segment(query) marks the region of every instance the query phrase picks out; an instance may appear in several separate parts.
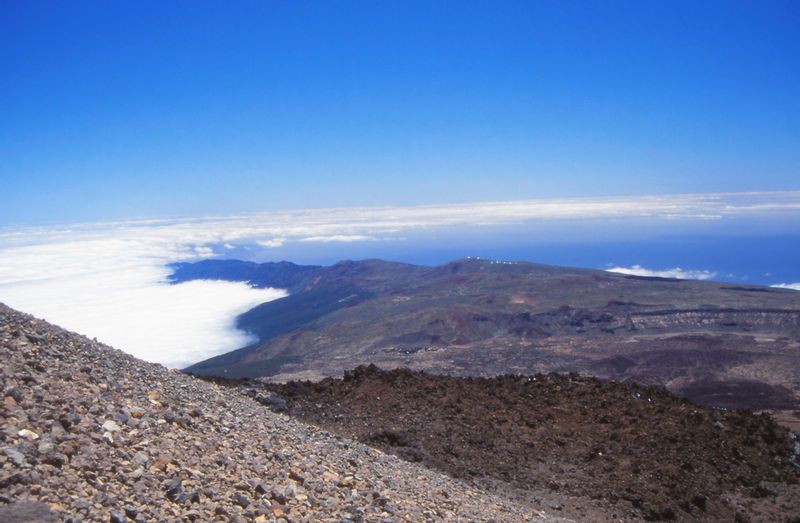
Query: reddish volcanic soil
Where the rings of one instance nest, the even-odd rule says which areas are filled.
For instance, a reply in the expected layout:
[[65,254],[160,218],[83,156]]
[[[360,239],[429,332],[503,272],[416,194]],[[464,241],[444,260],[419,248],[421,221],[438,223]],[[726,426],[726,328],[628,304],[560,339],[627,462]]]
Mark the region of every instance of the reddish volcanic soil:
[[316,383],[300,382],[267,386],[286,400],[291,414],[334,432],[352,437],[412,461],[417,461],[507,496],[582,521],[676,520],[681,521],[800,521],[799,446],[797,438],[766,415],[700,408],[660,388],[625,385],[572,375],[508,376],[486,379],[437,376],[405,370],[382,371],[372,366],[357,368],[340,380],[328,379]]

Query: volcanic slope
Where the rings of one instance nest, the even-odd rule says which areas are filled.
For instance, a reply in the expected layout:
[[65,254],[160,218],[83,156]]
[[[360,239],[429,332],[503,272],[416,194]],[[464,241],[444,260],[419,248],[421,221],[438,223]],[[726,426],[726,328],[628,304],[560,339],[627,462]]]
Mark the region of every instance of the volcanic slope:
[[[372,365],[347,372],[343,379],[266,385],[286,401],[290,412],[301,419],[465,479],[485,489],[506,492],[524,502],[541,503],[579,521],[797,521],[800,516],[800,439],[766,415],[708,410],[683,400],[658,387],[630,386],[573,375],[506,376],[491,378],[458,378],[432,375],[401,369],[385,372]],[[250,393],[262,394],[250,383]]]
[[190,373],[231,377],[268,377],[274,381],[338,376],[360,364],[373,363],[385,368],[403,367],[443,374],[467,376],[489,376],[509,373],[576,372],[628,382],[660,385],[702,404],[728,408],[768,409],[785,412],[791,418],[800,408],[800,292],[789,290],[711,282],[642,277],[590,270],[466,258],[434,268],[374,260],[340,262],[330,267],[304,267],[285,262],[260,264],[221,260],[174,265],[173,282],[202,278],[238,279],[259,286],[285,286],[292,295],[258,306],[238,318],[239,327],[257,335],[260,343],[195,364],[187,369]]
[[239,392],[141,361],[123,353],[0,305],[0,374],[3,396],[0,405],[0,521],[29,522],[76,521],[257,521],[523,521],[548,518],[545,514],[475,489],[449,477],[272,412]]

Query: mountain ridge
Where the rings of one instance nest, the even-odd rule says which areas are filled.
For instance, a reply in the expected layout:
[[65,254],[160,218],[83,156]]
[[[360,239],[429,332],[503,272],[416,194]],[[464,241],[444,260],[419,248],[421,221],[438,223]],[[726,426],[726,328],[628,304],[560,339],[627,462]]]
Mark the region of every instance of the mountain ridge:
[[[521,262],[505,262],[470,258],[430,267],[374,260],[344,261],[331,266],[306,268],[285,262],[247,265],[249,272],[234,276],[257,286],[269,286],[280,280],[270,273],[276,269],[282,279],[291,271],[296,293],[257,307],[237,318],[239,328],[258,335],[258,343],[191,365],[186,372],[227,377],[260,377],[274,381],[341,376],[345,370],[370,362],[385,368],[405,367],[442,374],[486,377],[508,373],[578,372],[603,378],[661,386],[711,406],[720,398],[711,391],[700,393],[702,383],[721,382],[734,397],[725,406],[752,405],[784,411],[793,420],[800,409],[800,295],[796,291],[718,282],[656,278]],[[241,262],[216,261],[181,265],[173,281],[214,276],[229,263],[238,268]]]

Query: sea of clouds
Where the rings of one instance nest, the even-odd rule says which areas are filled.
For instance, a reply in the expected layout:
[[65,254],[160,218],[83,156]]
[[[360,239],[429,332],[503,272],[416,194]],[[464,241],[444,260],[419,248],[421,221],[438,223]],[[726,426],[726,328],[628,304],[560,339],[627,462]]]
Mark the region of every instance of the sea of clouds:
[[778,288],[782,288],[787,289],[796,290],[800,291],[800,282],[795,282],[797,283],[781,283],[772,285],[772,287]]
[[654,277],[667,278],[707,280],[713,279],[717,276],[716,272],[708,270],[685,270],[679,267],[656,270],[645,268],[637,264],[630,267],[621,267],[617,266],[606,269],[607,271],[630,275]]
[[[800,192],[656,196],[625,198],[537,200],[430,206],[317,209],[189,219],[148,220],[42,227],[0,229],[0,302],[109,344],[141,358],[177,368],[254,342],[248,334],[235,329],[235,316],[261,303],[285,296],[284,289],[255,289],[243,282],[197,281],[168,285],[169,263],[215,257],[237,257],[242,248],[261,248],[263,259],[269,259],[269,251],[288,245],[326,245],[401,239],[410,231],[456,228],[461,231],[487,226],[537,222],[649,219],[663,221],[723,220],[727,218],[800,213]],[[618,272],[682,278],[710,279],[716,275],[712,270],[654,269],[633,266],[610,268]]]

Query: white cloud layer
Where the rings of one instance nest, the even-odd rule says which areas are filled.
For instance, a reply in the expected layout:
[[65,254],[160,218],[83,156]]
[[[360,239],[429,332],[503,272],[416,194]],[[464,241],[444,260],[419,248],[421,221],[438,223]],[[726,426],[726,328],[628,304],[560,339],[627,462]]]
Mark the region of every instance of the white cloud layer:
[[343,235],[316,236],[312,236],[299,239],[303,242],[320,242],[324,243],[335,242],[346,242],[367,241],[374,240],[374,238],[359,234]]
[[168,271],[145,265],[140,268],[103,271],[97,274],[84,274],[66,278],[43,279],[2,286],[3,300],[13,307],[26,311],[34,311],[37,315],[145,359],[180,368],[219,353],[241,347],[256,340],[233,328],[234,317],[259,304],[285,295],[284,291],[272,289],[254,289],[243,283],[215,281],[193,281],[171,286],[162,282]]
[[150,361],[156,361],[169,366],[181,367],[213,355],[240,347],[254,340],[234,328],[235,316],[256,305],[285,295],[284,291],[272,289],[254,289],[243,283],[212,281],[197,281],[168,286],[165,281],[169,272],[165,264],[171,261],[197,258],[213,254],[211,247],[172,240],[147,227],[134,231],[127,227],[113,226],[105,230],[63,231],[41,236],[46,242],[0,248],[0,301],[111,345]]
[[634,265],[630,267],[614,267],[606,269],[609,272],[640,276],[683,279],[704,280],[708,280],[714,278],[718,273],[706,270],[685,270],[678,267],[669,269],[659,270],[653,270],[645,268],[639,265]]
[[273,238],[271,239],[263,240],[259,240],[255,242],[257,245],[268,248],[276,248],[281,247],[285,244],[286,240],[285,238]]
[[[226,282],[194,282],[173,286],[164,283],[169,262],[222,255],[238,246],[256,245],[277,249],[290,242],[356,242],[388,237],[398,238],[410,231],[437,228],[528,223],[568,220],[595,220],[641,218],[667,220],[702,220],[800,213],[800,191],[776,193],[716,194],[590,199],[536,200],[431,206],[319,209],[179,220],[148,220],[50,227],[0,229],[0,301],[98,339],[142,358],[178,367],[243,345],[250,340],[233,329],[234,316],[258,303],[281,296],[281,291],[252,289],[243,284]],[[706,279],[714,276],[708,271],[650,271],[640,267],[614,268],[628,273]]]
[[772,285],[771,287],[779,288],[796,290],[800,291],[800,282],[795,282],[797,283],[781,283]]

